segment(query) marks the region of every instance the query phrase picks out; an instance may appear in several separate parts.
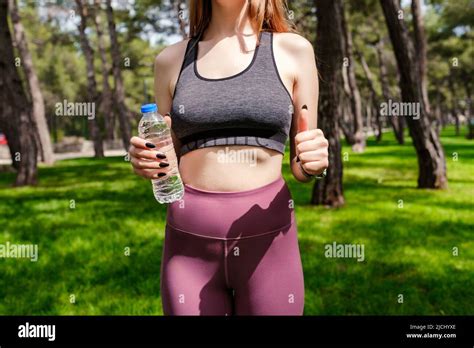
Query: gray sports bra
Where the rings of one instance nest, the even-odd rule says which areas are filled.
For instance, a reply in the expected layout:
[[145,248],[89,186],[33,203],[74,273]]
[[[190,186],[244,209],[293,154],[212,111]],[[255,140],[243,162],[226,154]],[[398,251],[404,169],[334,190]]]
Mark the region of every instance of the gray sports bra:
[[273,33],[261,31],[260,36],[260,43],[255,49],[252,61],[248,67],[239,73],[225,78],[213,79],[202,77],[198,72],[196,68],[197,51],[199,38],[191,38],[187,45],[186,52],[175,89],[171,110],[172,124],[172,129],[181,142],[180,154],[183,155],[193,150],[213,146],[240,145],[260,146],[284,153],[286,141],[288,137],[293,113],[293,103],[290,94],[283,83],[277,69],[273,52]]

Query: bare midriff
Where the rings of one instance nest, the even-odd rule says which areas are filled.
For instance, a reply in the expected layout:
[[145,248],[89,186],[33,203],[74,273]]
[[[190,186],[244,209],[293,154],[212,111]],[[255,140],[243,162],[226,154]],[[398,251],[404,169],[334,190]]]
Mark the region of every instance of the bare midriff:
[[179,170],[184,183],[201,190],[232,192],[250,190],[266,185],[278,179],[281,175],[281,169],[283,156],[280,152],[262,147],[233,145],[231,146],[216,146],[199,149],[194,150],[183,155],[180,159]]

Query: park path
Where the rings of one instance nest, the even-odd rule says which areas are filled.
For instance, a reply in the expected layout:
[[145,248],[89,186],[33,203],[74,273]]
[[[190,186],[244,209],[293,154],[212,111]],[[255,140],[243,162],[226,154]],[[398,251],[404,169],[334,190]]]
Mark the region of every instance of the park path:
[[[90,158],[94,157],[94,150],[90,151],[77,152],[61,153],[55,153],[54,156],[55,161],[70,159],[81,158]],[[104,150],[104,156],[107,157],[125,156],[127,152],[124,149]],[[0,165],[11,165],[11,158],[0,158]]]

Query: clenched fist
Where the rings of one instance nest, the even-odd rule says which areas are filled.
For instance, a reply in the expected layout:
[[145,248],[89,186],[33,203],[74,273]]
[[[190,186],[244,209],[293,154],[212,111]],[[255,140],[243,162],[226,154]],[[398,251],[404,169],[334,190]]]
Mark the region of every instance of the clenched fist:
[[301,168],[309,175],[320,175],[328,166],[328,146],[329,144],[322,131],[318,129],[309,130],[308,123],[308,110],[303,107],[298,124],[298,132],[295,137],[296,153],[300,161]]

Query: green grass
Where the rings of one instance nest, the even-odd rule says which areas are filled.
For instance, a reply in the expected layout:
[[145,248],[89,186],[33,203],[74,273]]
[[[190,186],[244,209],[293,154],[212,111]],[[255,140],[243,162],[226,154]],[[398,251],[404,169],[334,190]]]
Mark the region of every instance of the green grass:
[[[449,189],[441,191],[416,189],[417,165],[415,154],[408,137],[408,144],[399,147],[391,134],[385,134],[383,143],[377,144],[370,138],[365,154],[353,154],[347,146],[342,149],[350,156],[344,163],[344,186],[346,206],[335,210],[309,205],[312,185],[300,184],[293,179],[286,163],[282,171],[290,187],[295,203],[305,277],[305,315],[411,314],[428,315],[451,315],[474,314],[474,235],[473,231],[474,163],[474,145],[462,136],[454,137],[453,128],[443,131],[442,141],[447,159]],[[11,188],[13,173],[0,173],[0,242],[39,244],[39,258],[37,263],[24,259],[0,259],[0,315],[149,315],[162,314],[159,284],[160,266],[165,224],[165,207],[154,203],[150,183],[133,175],[129,164],[119,157],[100,160],[84,159],[61,161],[53,167],[42,167],[39,174],[40,182],[36,188]],[[365,260],[324,258],[324,245],[334,241],[341,243],[362,243],[365,247]],[[459,248],[459,256],[453,256],[453,247]],[[398,294],[403,294],[404,302],[398,303]],[[453,161],[453,153],[457,153],[459,160]],[[70,302],[70,295],[75,295],[75,303]],[[130,256],[125,255],[126,247],[130,248]]]

